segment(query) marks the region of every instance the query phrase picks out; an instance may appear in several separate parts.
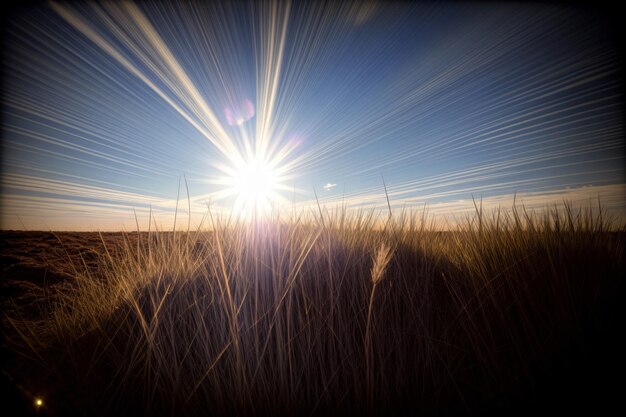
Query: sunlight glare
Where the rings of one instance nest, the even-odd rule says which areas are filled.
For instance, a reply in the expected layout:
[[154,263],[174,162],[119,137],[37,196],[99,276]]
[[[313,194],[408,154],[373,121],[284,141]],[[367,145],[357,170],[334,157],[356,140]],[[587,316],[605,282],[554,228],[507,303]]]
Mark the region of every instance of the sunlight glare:
[[234,186],[237,196],[237,200],[235,204],[235,210],[241,214],[250,214],[259,212],[269,208],[271,201],[274,199],[276,186],[278,181],[277,176],[271,166],[266,162],[258,158],[243,163],[237,171],[234,178]]

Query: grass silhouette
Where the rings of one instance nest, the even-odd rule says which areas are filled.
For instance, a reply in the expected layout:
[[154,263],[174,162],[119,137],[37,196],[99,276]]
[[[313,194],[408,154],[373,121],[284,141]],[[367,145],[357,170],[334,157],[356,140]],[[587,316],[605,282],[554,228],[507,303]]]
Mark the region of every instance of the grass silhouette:
[[603,210],[577,209],[567,205],[534,214],[515,208],[484,214],[481,209],[449,231],[434,231],[426,220],[405,214],[381,222],[374,212],[351,216],[345,212],[304,215],[283,223],[279,216],[252,224],[225,217],[211,217],[196,230],[172,233],[153,229],[148,233],[127,233],[114,245],[101,236],[101,250],[89,266],[80,255],[71,257],[69,277],[50,286],[29,285],[4,313],[10,345],[43,365],[55,363],[57,381],[76,392],[74,408],[87,415],[210,415],[343,414],[349,412],[380,414],[470,412],[487,407],[511,407],[531,401],[532,391],[548,381],[554,367],[575,368],[584,346],[593,346],[593,326],[605,318],[604,308],[613,302],[625,269],[623,229],[609,223]]

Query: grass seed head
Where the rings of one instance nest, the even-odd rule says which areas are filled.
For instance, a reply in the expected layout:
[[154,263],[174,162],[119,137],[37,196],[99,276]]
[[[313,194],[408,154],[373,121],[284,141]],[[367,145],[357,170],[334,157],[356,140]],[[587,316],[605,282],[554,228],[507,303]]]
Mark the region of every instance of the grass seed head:
[[376,285],[382,278],[392,255],[392,251],[390,246],[386,243],[382,243],[379,247],[374,258],[371,274],[373,284]]

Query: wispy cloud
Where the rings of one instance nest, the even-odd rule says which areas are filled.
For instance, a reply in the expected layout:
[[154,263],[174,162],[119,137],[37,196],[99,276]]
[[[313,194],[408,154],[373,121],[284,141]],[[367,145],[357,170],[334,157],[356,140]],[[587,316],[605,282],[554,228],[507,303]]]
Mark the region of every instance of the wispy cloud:
[[333,183],[328,183],[324,185],[323,188],[328,191],[337,186],[337,184]]
[[[513,193],[505,193],[482,197],[482,206],[486,213],[499,208],[507,210],[512,208],[514,203],[519,207],[523,206],[528,210],[535,210],[539,212],[549,207],[562,207],[564,202],[568,202],[575,208],[583,208],[588,207],[595,210],[599,203],[611,216],[615,216],[618,222],[623,222],[626,217],[626,184],[609,184],[605,185],[592,185],[570,186],[554,190],[543,189]],[[481,204],[481,197],[475,194],[478,190],[469,189],[457,192],[425,194],[409,198],[391,198],[391,205],[393,212],[399,216],[402,211],[406,209],[412,214],[427,207],[428,214],[438,220],[455,222],[455,219],[462,219],[465,215],[474,213],[476,209],[472,198],[473,194],[477,200],[477,204]],[[331,195],[320,197],[319,201],[315,200],[310,200],[299,202],[296,208],[303,210],[314,209],[319,202],[326,210],[331,211],[335,209],[360,210],[367,209],[382,210],[386,211],[388,206],[385,193],[379,193],[349,194],[338,196]],[[497,187],[491,187],[490,191],[498,191]]]

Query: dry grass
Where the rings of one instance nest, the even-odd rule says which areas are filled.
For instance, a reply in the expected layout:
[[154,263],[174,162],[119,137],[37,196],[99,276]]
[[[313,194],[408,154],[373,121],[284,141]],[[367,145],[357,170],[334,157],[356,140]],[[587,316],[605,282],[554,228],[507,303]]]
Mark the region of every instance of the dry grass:
[[586,323],[599,316],[598,309],[621,283],[624,269],[624,233],[610,230],[602,213],[594,215],[590,210],[577,212],[567,207],[538,214],[499,211],[488,217],[480,212],[452,232],[429,231],[426,223],[406,216],[388,220],[383,230],[374,226],[378,218],[373,214],[350,217],[346,213],[284,223],[280,219],[249,225],[229,219],[209,219],[210,232],[199,230],[182,233],[153,232],[122,240],[115,248],[103,241],[96,265],[77,262],[69,278],[49,287],[29,286],[25,298],[16,301],[5,316],[13,345],[45,364],[52,360],[62,363],[66,372],[57,379],[79,393],[75,407],[87,415],[208,415],[323,414],[472,410],[480,402],[512,400],[538,377],[537,363],[579,341],[586,341]]

